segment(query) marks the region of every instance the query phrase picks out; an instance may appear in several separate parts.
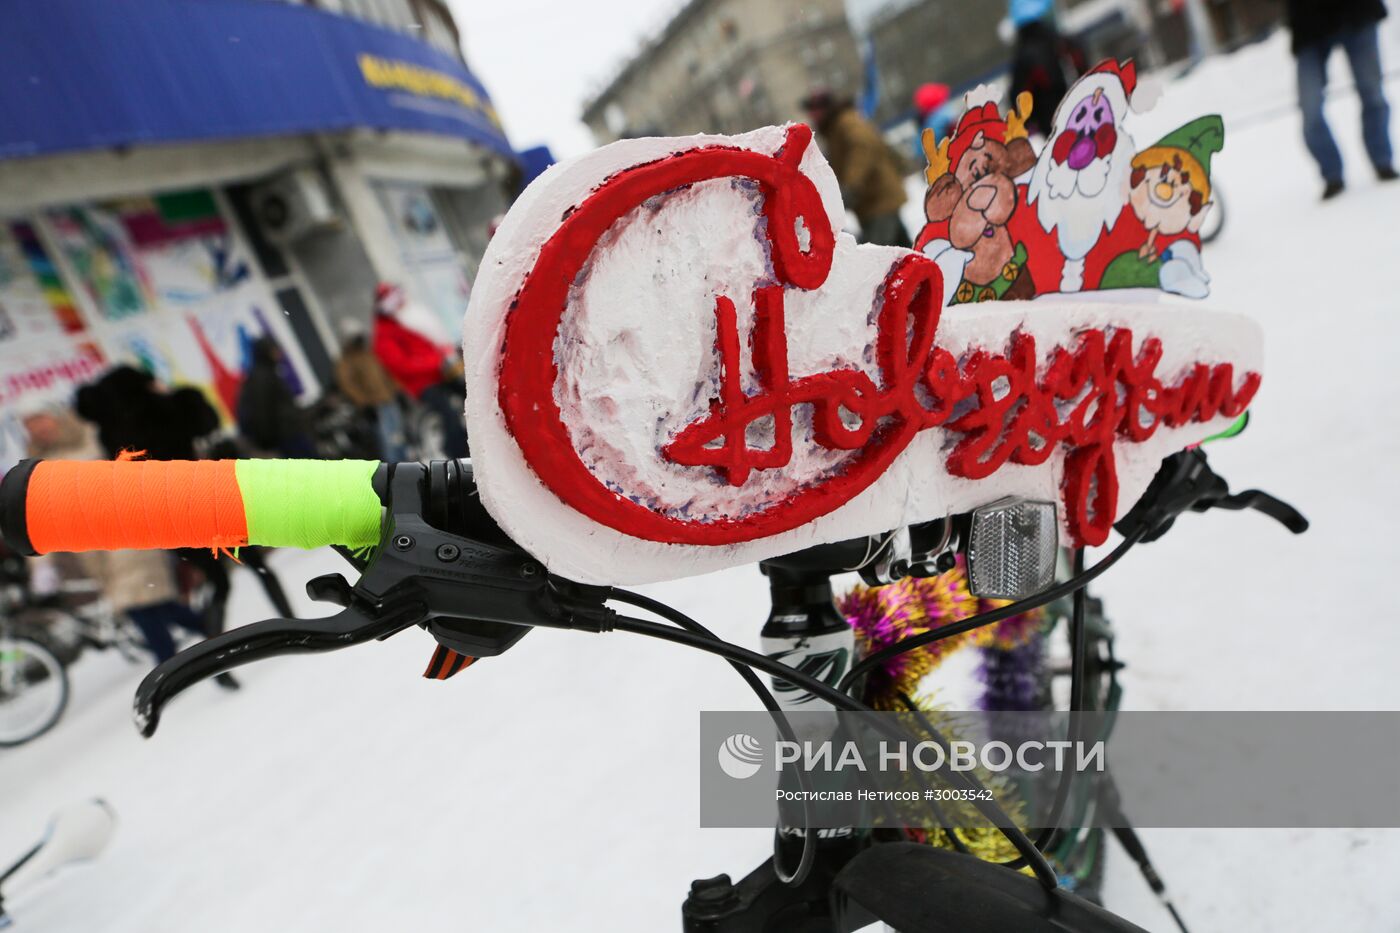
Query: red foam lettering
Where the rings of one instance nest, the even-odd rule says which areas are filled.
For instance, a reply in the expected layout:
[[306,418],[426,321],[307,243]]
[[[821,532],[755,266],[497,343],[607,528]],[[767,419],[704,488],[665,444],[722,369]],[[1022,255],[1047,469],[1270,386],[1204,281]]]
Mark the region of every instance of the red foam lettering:
[[[785,288],[818,289],[830,271],[835,241],[815,185],[797,169],[811,134],[801,125],[790,128],[783,148],[774,156],[728,147],[704,147],[624,170],[606,180],[566,217],[544,246],[513,303],[506,323],[499,396],[506,424],[536,476],[568,505],[602,524],[639,538],[669,543],[723,545],[779,534],[832,511],[870,486],[921,430],[938,426],[961,436],[946,459],[949,473],[974,480],[990,476],[1007,463],[1042,465],[1060,445],[1066,449],[1062,494],[1069,532],[1077,544],[1099,544],[1106,540],[1117,509],[1118,485],[1114,444],[1147,440],[1162,423],[1172,427],[1242,412],[1258,389],[1259,375],[1249,372],[1235,390],[1232,365],[1197,363],[1172,386],[1155,375],[1163,351],[1157,339],[1144,340],[1135,353],[1130,329],[1084,330],[1073,349],[1055,348],[1041,370],[1033,337],[1017,332],[1002,351],[977,348],[960,361],[936,344],[943,288],[937,264],[915,253],[896,260],[877,294],[876,382],[859,368],[839,369],[796,377],[789,373],[784,301]],[[794,410],[809,406],[813,441],[826,448],[853,452],[836,472],[763,509],[736,518],[688,517],[657,511],[605,485],[578,456],[553,394],[559,373],[553,347],[572,286],[606,230],[645,200],[695,182],[739,176],[759,183],[775,279],[755,289],[751,355],[756,389],[746,393],[741,382],[739,330],[734,300],[715,296],[716,350],[720,365],[719,392],[704,415],[682,428],[659,452],[672,463],[712,470],[734,488],[748,483],[754,471],[781,469],[792,461]],[[768,447],[750,445],[748,427],[771,418],[773,438]],[[810,237],[806,250],[799,243],[799,221]]]

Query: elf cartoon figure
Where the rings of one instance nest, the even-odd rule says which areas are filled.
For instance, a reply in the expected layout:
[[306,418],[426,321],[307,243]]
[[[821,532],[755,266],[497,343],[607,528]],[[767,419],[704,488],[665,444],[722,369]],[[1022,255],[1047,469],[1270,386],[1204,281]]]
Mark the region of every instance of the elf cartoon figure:
[[1189,297],[1204,297],[1208,292],[1209,277],[1201,266],[1198,235],[1211,206],[1210,159],[1223,148],[1224,134],[1223,120],[1217,115],[1202,117],[1173,131],[1132,158],[1129,207],[1148,235],[1140,247],[1122,252],[1106,266],[1099,287],[1103,289],[1152,286]]
[[962,271],[950,303],[1033,298],[1037,291],[1027,268],[1028,250],[1026,243],[1013,237],[1007,226],[1021,201],[1016,180],[1034,166],[1036,158],[1024,125],[1032,106],[1030,93],[1020,94],[1015,108],[1003,119],[994,100],[974,103],[975,92],[969,95],[968,108],[952,136],[935,145],[932,129],[925,129],[921,140],[928,159],[925,211],[928,222],[917,239],[916,248],[946,267],[948,258],[956,255]]

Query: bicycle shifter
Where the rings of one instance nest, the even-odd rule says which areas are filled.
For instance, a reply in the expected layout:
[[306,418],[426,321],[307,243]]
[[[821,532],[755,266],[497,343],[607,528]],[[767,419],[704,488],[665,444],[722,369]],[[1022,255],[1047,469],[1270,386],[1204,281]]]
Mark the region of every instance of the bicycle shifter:
[[163,709],[170,699],[195,683],[252,662],[279,655],[323,652],[386,638],[414,625],[425,627],[442,647],[472,658],[500,655],[536,626],[607,630],[612,611],[603,606],[608,588],[583,586],[548,574],[537,561],[513,544],[490,520],[474,494],[469,461],[434,461],[380,466],[373,485],[386,509],[380,540],[353,586],[337,573],[318,577],[306,584],[309,597],[343,607],[336,615],[312,620],[272,619],[234,629],[190,647],[157,666],[139,685],[134,700],[134,718],[139,731],[147,738],[155,732]]
[[1309,528],[1308,520],[1292,506],[1260,490],[1249,490],[1231,495],[1225,479],[1213,471],[1203,450],[1196,448],[1181,451],[1164,459],[1156,475],[1139,500],[1113,527],[1126,538],[1140,532],[1144,543],[1156,540],[1168,531],[1178,516],[1187,511],[1204,512],[1215,507],[1230,510],[1256,510],[1281,523],[1292,533],[1301,534]]

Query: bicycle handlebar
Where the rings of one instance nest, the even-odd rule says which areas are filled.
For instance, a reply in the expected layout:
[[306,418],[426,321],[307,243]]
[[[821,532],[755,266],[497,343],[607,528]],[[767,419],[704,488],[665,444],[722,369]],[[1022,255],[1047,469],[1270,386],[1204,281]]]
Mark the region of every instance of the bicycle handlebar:
[[380,462],[359,460],[326,461],[289,460],[151,461],[121,459],[114,461],[22,461],[0,481],[0,535],[15,549],[27,555],[66,551],[193,548],[232,549],[247,545],[309,548],[336,545],[359,549],[379,542],[382,506],[371,482]]
[[[0,539],[25,556],[62,551],[195,548],[221,550],[251,545],[310,549],[334,545],[360,550],[380,542],[384,507],[376,479],[389,465],[369,460],[272,460],[146,461],[127,458],[114,461],[23,461],[0,480]],[[1230,496],[1227,483],[1210,469],[1202,452],[1189,449],[1169,457],[1139,502],[1116,525],[1125,538],[1140,527],[1139,540],[1151,541],[1163,534],[1183,510],[1256,509],[1300,534],[1308,521],[1289,505],[1256,489]],[[814,546],[767,562],[794,571],[838,573],[870,558],[870,538]],[[445,469],[428,470],[428,503],[435,513],[429,522],[445,529],[444,515],[465,492],[456,488]],[[914,543],[924,549],[949,528],[942,519],[909,528]],[[486,539],[500,546],[510,544],[498,530]],[[488,517],[477,525],[495,527]]]

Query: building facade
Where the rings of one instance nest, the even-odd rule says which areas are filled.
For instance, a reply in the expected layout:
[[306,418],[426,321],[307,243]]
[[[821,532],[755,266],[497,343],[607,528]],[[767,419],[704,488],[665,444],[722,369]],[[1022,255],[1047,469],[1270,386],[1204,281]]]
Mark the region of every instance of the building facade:
[[766,0],[761,5],[739,0],[690,0],[655,38],[651,39],[586,106],[582,117],[600,145],[622,137],[650,135],[686,135],[703,132],[734,133],[803,117],[800,102],[809,90],[820,85],[846,94],[858,91],[861,80],[860,60],[841,0]]
[[230,421],[252,341],[270,334],[283,348],[302,400],[311,401],[327,385],[346,323],[368,324],[376,282],[400,282],[444,342],[455,342],[491,219],[503,211],[515,160],[486,92],[462,58],[458,28],[439,0],[317,0],[316,4],[252,0],[47,0],[10,19],[0,45],[0,235],[0,470],[23,452],[21,418],[29,409],[69,399],[74,388],[119,362],[138,364],[170,384],[196,385]]

